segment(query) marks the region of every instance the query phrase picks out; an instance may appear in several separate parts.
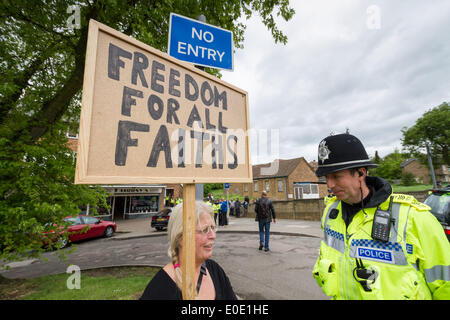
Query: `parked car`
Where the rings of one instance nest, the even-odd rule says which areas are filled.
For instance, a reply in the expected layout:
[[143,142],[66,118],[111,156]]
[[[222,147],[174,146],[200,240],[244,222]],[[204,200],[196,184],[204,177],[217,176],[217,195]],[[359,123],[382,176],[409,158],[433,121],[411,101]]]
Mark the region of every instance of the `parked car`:
[[170,216],[171,212],[171,208],[167,208],[160,211],[155,215],[152,218],[151,222],[151,226],[152,228],[156,228],[157,231],[162,230],[168,227],[168,223]]
[[[64,219],[64,223],[66,227],[54,225],[51,231],[44,233],[44,245],[48,245],[50,241],[54,244],[56,241],[56,247],[62,248],[66,247],[70,243],[87,239],[105,236],[106,237],[111,237],[117,229],[117,225],[111,221],[104,221],[94,217],[82,215],[79,215],[75,217],[69,216]],[[65,230],[67,227],[68,239],[64,236]]]
[[449,241],[450,241],[450,185],[447,185],[446,187],[434,190],[432,190],[430,194],[424,202],[426,204],[431,207],[430,211],[437,219],[442,225]]

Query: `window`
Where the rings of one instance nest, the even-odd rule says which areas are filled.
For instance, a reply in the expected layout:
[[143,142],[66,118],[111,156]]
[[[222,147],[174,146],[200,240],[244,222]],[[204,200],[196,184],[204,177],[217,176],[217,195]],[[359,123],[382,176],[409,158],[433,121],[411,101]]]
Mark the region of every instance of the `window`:
[[244,184],[244,192],[248,192],[248,188],[249,190],[248,185],[248,184]]
[[303,189],[300,187],[294,187],[294,199],[303,199]]
[[65,223],[66,222],[70,225],[78,225],[82,224],[81,218],[79,217],[72,217],[70,218],[64,219]]
[[256,180],[254,183],[254,192],[258,192],[258,183]]
[[269,180],[266,180],[265,183],[265,188],[266,192],[269,192],[270,190],[270,184]]
[[94,224],[98,222],[99,220],[97,218],[91,217],[83,217],[83,219],[86,225],[87,224]]
[[78,139],[78,133],[76,129],[70,128],[66,133],[66,137],[74,139]]
[[309,185],[304,185],[303,187],[302,185],[303,191],[303,193],[306,194],[310,194],[311,192],[311,186]]
[[297,199],[315,199],[319,198],[319,189],[317,184],[305,183],[294,183],[294,198]]
[[283,182],[282,180],[278,180],[278,192],[283,192]]
[[157,196],[129,196],[128,199],[127,203],[128,209],[128,213],[141,213],[156,212],[158,211],[158,207],[159,197]]

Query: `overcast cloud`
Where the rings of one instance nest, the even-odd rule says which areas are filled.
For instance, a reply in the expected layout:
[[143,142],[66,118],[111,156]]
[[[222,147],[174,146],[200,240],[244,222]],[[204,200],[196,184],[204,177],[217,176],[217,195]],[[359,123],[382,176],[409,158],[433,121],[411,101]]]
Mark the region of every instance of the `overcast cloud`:
[[276,44],[270,34],[257,16],[246,22],[244,49],[237,49],[234,56],[234,72],[223,71],[223,80],[247,91],[249,95],[250,127],[261,133],[263,129],[274,129],[274,137],[279,136],[279,148],[272,143],[272,152],[264,152],[256,138],[252,139],[252,164],[268,162],[278,158],[287,159],[303,156],[307,161],[316,160],[318,143],[332,132],[343,133],[348,127],[350,132],[361,139],[371,157],[378,151],[381,157],[401,148],[401,127],[411,127],[423,113],[449,99],[450,93],[450,1],[392,1],[326,0],[306,1],[295,0],[290,2],[296,11],[292,21],[277,24],[288,37],[288,45]]

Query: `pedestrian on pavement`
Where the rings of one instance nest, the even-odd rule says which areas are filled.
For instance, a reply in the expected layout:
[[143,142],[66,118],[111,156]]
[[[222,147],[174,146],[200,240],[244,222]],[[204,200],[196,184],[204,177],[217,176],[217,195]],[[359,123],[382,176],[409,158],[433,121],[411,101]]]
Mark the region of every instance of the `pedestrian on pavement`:
[[340,134],[327,137],[320,142],[318,150],[318,168],[316,172],[317,177],[325,176],[328,187],[335,196],[328,201],[323,213],[322,224],[324,238],[321,243],[319,257],[313,268],[313,275],[325,294],[335,299],[450,299],[450,246],[442,227],[435,217],[429,212],[430,208],[409,195],[394,194],[388,181],[378,177],[368,176],[368,168],[378,166],[370,161],[363,145],[359,139],[349,134]]
[[250,203],[249,197],[247,196],[245,196],[243,204],[244,212],[244,217],[247,217],[248,211],[248,207]]
[[[216,238],[212,215],[213,213],[210,206],[201,201],[196,201],[195,207],[196,223],[195,235],[196,239],[195,258],[197,286],[196,295],[196,299],[201,300],[237,300],[229,279],[222,268],[215,261],[210,259],[212,255],[214,242]],[[147,286],[140,300],[182,300],[182,273],[183,263],[182,248],[183,222],[183,206],[180,204],[173,209],[168,226],[169,247],[168,254],[172,261],[164,266],[152,279]]]
[[236,198],[235,202],[234,203],[234,209],[236,218],[239,218],[240,217],[241,207],[241,201],[240,203],[239,198]]
[[267,196],[267,192],[264,190],[261,195],[261,198],[256,200],[255,205],[256,219],[259,223],[259,233],[260,239],[259,250],[262,250],[263,246],[265,253],[269,251],[270,224],[273,217],[273,222],[276,223],[276,216],[274,208],[271,200]]
[[218,225],[217,219],[219,214],[220,209],[220,205],[219,200],[215,200],[214,205],[213,203],[214,217],[215,226],[219,226]]
[[221,207],[220,206],[219,222],[219,226],[221,226],[228,225],[227,216],[227,212],[228,208],[227,206],[227,202],[226,200],[222,198]]

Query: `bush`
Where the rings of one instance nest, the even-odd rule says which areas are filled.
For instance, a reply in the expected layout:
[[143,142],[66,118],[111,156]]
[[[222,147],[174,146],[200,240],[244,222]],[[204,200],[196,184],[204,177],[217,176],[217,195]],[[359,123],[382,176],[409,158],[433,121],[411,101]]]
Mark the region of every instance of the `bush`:
[[210,184],[204,184],[204,188],[203,192],[204,194],[204,198],[208,197],[209,193],[210,193],[214,190],[221,189],[223,189],[223,183],[212,183]]
[[415,179],[415,177],[412,173],[408,172],[403,172],[401,178],[401,184],[405,186],[410,186],[418,184]]

